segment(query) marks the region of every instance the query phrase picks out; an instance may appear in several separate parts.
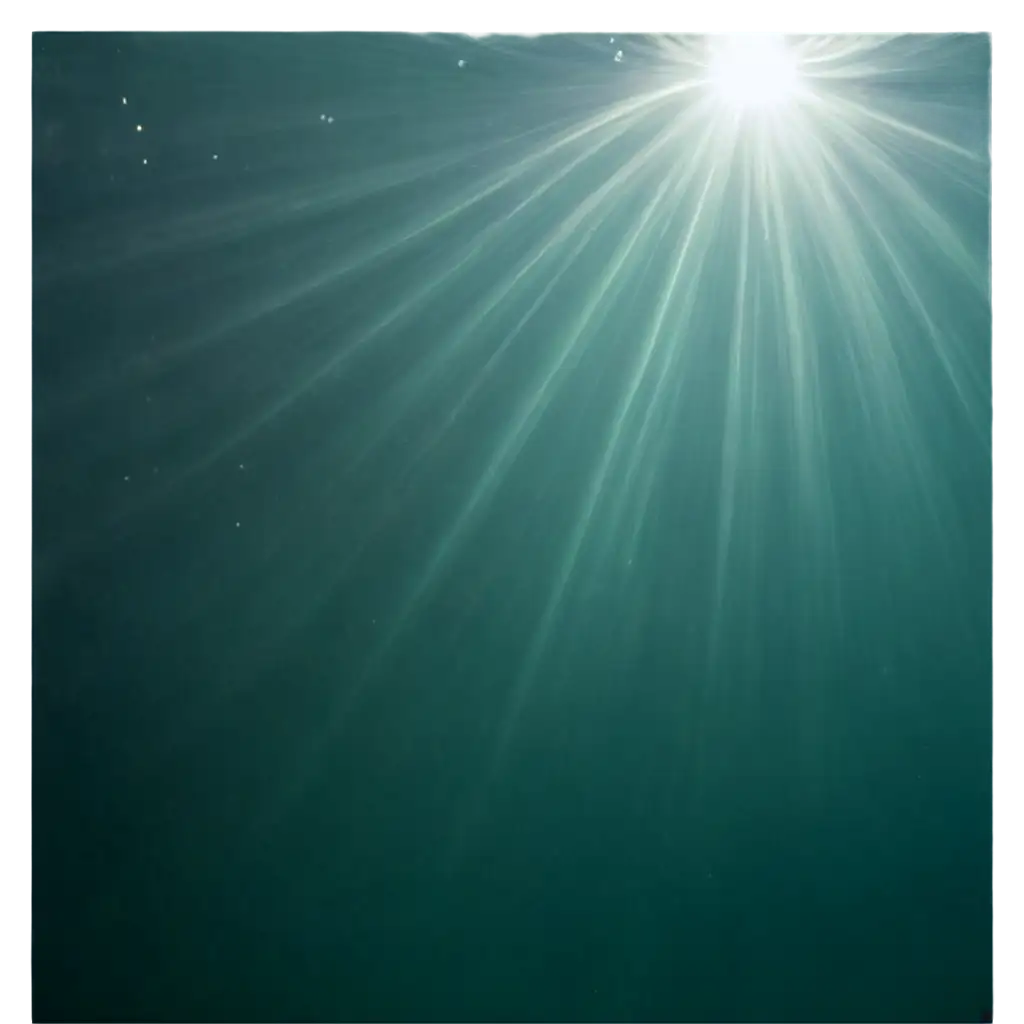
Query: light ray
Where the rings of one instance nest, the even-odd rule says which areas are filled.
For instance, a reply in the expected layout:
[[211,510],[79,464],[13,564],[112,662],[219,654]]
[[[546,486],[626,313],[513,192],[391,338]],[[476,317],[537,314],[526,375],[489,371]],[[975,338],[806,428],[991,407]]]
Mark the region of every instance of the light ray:
[[[188,468],[111,520],[115,525],[281,425],[317,393],[339,409],[295,475],[349,514],[310,551],[298,535],[268,543],[276,570],[302,584],[303,600],[277,614],[252,658],[284,642],[400,533],[405,510],[431,505],[431,527],[388,582],[389,607],[272,801],[279,812],[307,788],[369,694],[378,694],[460,567],[482,557],[498,576],[511,557],[479,551],[505,519],[546,536],[527,584],[512,581],[537,603],[516,612],[529,624],[494,709],[495,733],[469,801],[474,824],[511,761],[539,696],[558,692],[553,666],[594,628],[588,598],[612,619],[622,609],[640,648],[652,628],[643,616],[667,595],[689,632],[678,642],[690,674],[672,709],[727,718],[771,700],[762,675],[767,577],[780,570],[794,583],[793,607],[785,610],[800,680],[810,679],[811,652],[837,643],[844,624],[853,473],[840,457],[842,432],[860,433],[859,464],[925,507],[938,534],[956,506],[942,477],[943,457],[922,414],[922,393],[932,387],[985,451],[989,430],[984,361],[964,324],[986,324],[988,285],[984,230],[960,215],[987,197],[988,143],[962,123],[954,103],[918,100],[920,75],[949,59],[943,43],[898,37],[836,36],[764,41],[684,37],[639,41],[612,81],[586,92],[571,123],[553,90],[527,82],[518,102],[534,116],[526,129],[396,163],[372,178],[363,173],[223,207],[206,221],[183,218],[122,252],[98,246],[105,259],[143,260],[291,226],[424,182],[423,202],[383,213],[376,229],[323,246],[263,291],[251,286],[185,337],[92,389],[161,374],[244,340],[244,331],[311,304],[320,319],[304,333],[302,355],[275,353],[280,378],[217,430]],[[691,760],[710,773],[716,756],[713,738],[690,721]],[[646,555],[655,534],[674,543],[657,551],[665,581],[624,567]],[[931,271],[964,302],[962,320],[928,289]],[[502,42],[503,59],[548,68],[529,48]],[[522,478],[545,458],[556,495]],[[807,694],[800,723],[812,734],[821,699]],[[363,282],[388,289],[380,304],[359,301]],[[574,54],[613,63],[602,47],[586,40]],[[352,308],[329,312],[332,289],[356,297]],[[556,467],[573,457],[566,498]],[[274,254],[246,259],[247,270],[266,270]],[[462,173],[478,157],[488,165],[480,177]],[[545,518],[557,500],[575,514]],[[685,779],[669,770],[674,801]],[[939,382],[921,385],[921,368]]]

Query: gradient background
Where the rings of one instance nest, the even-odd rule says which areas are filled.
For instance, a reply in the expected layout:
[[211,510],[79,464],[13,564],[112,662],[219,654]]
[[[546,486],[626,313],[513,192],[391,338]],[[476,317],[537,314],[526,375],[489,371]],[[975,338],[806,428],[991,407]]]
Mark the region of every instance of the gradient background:
[[[1002,100],[1006,117],[1000,138],[1001,204],[1005,209],[1005,250],[1000,259],[1002,416],[1006,441],[1002,447],[1000,585],[999,596],[1002,609],[1001,661],[1006,683],[1001,723],[1006,731],[1024,720],[1014,669],[1024,654],[1019,636],[1011,627],[1022,609],[1016,566],[1020,566],[1024,494],[1013,439],[1024,430],[1021,405],[1013,396],[1022,394],[1020,347],[1012,341],[1020,337],[1024,314],[1024,247],[1019,242],[1024,207],[1024,43],[1018,29],[1002,32]],[[24,396],[20,387],[23,347],[7,342],[2,349],[11,386],[0,408],[9,458],[3,465],[10,501],[5,503],[3,564],[11,581],[4,591],[9,604],[7,623],[19,622],[22,503],[19,437],[22,432]],[[1010,756],[1004,774],[1001,798],[1008,810],[1004,818],[1004,844],[1002,946],[1004,1014],[1024,1012],[1024,1001],[1013,966],[1024,963],[1018,907],[1024,909],[1020,866],[1012,852],[1024,849],[1016,808],[1022,807],[1019,768]],[[8,844],[3,861],[5,884],[3,888],[6,955],[0,955],[6,973],[4,990],[14,992],[18,973],[16,951],[19,938],[18,895],[22,878],[16,829],[4,827],[1,832]],[[5,787],[3,808],[14,823],[19,815],[19,734],[20,702],[18,688],[12,684],[4,690],[3,722],[15,725],[0,744],[0,751],[10,764],[0,776]],[[4,24],[4,96],[11,123],[18,124],[24,100],[23,30]],[[22,169],[12,160],[3,161],[11,239],[17,238],[24,213]],[[23,297],[19,246],[10,246],[9,272],[2,275],[2,298],[10,311],[8,323],[19,322]],[[17,628],[3,633],[4,680],[17,680],[22,656]],[[1004,751],[1021,748],[1005,734]],[[800,20],[826,20],[805,15]],[[835,10],[826,19],[836,20]],[[46,18],[66,22],[67,18]]]

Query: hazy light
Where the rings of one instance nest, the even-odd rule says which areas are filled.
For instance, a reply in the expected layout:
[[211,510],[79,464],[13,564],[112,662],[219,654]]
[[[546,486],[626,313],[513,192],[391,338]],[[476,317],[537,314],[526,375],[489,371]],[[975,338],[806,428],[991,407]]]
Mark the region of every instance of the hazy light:
[[794,56],[780,35],[730,35],[718,38],[712,42],[709,63],[709,79],[714,90],[721,100],[736,110],[761,109],[777,109],[791,101],[799,92],[799,76]]

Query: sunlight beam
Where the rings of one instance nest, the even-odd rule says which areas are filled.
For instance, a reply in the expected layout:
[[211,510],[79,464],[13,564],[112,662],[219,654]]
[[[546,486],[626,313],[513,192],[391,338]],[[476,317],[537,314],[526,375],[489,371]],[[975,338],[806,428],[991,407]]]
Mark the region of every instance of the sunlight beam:
[[776,35],[736,34],[722,37],[711,44],[708,68],[710,83],[717,97],[728,107],[737,112],[777,110],[788,105],[800,92],[800,78],[795,57],[782,38]]

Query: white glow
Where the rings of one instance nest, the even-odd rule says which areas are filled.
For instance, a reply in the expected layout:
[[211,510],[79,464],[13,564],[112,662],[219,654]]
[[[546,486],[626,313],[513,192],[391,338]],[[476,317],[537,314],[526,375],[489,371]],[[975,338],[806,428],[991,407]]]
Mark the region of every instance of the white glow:
[[736,110],[758,109],[762,110],[777,109],[791,101],[799,92],[799,74],[794,56],[781,36],[752,34],[719,36],[711,42],[708,67],[710,83],[721,100]]

